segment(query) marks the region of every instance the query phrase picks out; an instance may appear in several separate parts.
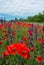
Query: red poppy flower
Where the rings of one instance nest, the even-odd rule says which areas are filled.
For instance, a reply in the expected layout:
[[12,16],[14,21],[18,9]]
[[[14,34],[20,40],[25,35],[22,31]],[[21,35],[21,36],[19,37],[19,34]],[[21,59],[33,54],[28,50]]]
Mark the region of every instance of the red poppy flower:
[[30,50],[29,51],[29,47],[28,49],[25,44],[18,44],[18,48],[19,47],[17,51],[20,55],[21,56],[27,59],[29,57],[27,55]]
[[12,49],[17,48],[17,44],[13,43],[15,44],[11,44],[10,46]]
[[26,57],[24,58],[29,59],[30,58],[30,54],[28,54],[24,56]]
[[32,34],[34,32],[32,32],[29,30],[28,29],[28,34]]
[[2,33],[6,33],[6,30],[2,30]]
[[22,40],[25,41],[28,39],[25,37],[23,37]]
[[39,63],[43,61],[41,60],[43,60],[41,56],[37,56],[36,59]]
[[2,54],[2,58],[6,57],[6,55],[4,51]]
[[31,56],[25,51],[23,51],[22,49],[17,52],[21,55],[19,56],[21,56],[27,59]]
[[15,53],[18,51],[10,49],[8,50],[7,50],[9,55],[17,54]]
[[0,31],[2,29],[2,25],[0,23]]
[[38,38],[38,42],[41,43],[42,43],[42,39],[40,38]]
[[19,22],[17,22],[18,25],[22,25],[21,24],[20,20]]
[[6,38],[2,38],[2,40],[6,40]]
[[26,24],[27,27],[31,27],[32,25],[29,23]]
[[20,44],[20,42],[17,46],[18,50],[18,52],[21,48],[23,51],[30,52],[30,49],[28,48],[27,47],[25,44]]
[[23,28],[25,26],[24,22],[22,22],[21,25]]
[[21,50],[19,50],[18,52],[23,58],[26,54],[26,52]]
[[7,33],[3,36],[8,36],[10,34]]
[[17,34],[15,33],[17,32],[12,32],[13,35]]
[[10,46],[7,46],[6,49],[7,50],[3,53],[2,54],[3,57],[7,57],[6,56],[15,54],[17,52],[14,48],[13,50]]
[[23,57],[27,54],[26,53],[20,50],[18,53]]
[[0,42],[0,45],[2,45],[2,42]]
[[8,56],[8,51],[2,53],[2,58],[6,58],[4,57]]
[[25,58],[26,59],[28,59],[30,56],[26,50],[22,50],[21,48],[18,52],[20,55],[21,56]]
[[7,46],[6,49],[8,52],[11,52],[11,47],[9,46]]
[[11,45],[6,47],[6,49],[9,53],[10,54],[15,54],[17,52],[16,45],[17,44],[13,44]]
[[13,50],[11,53],[11,55],[17,54],[15,53],[18,51]]

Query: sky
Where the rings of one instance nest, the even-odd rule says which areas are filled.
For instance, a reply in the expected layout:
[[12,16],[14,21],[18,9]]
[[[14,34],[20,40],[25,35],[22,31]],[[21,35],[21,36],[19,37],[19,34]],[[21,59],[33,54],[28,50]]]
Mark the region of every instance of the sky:
[[27,18],[29,16],[33,16],[39,13],[39,12],[43,12],[44,10],[44,0],[0,0],[0,18],[4,18],[8,20],[14,19],[15,17],[18,18]]

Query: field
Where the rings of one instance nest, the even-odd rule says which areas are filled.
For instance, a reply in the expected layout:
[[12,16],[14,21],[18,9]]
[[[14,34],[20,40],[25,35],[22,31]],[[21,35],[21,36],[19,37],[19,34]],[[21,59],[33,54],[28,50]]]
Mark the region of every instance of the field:
[[24,23],[26,22],[22,22],[18,21],[20,22],[6,22],[2,24],[0,24],[0,65],[44,65],[44,26],[42,22],[42,24],[40,23],[41,24],[35,23],[30,23],[28,22]]

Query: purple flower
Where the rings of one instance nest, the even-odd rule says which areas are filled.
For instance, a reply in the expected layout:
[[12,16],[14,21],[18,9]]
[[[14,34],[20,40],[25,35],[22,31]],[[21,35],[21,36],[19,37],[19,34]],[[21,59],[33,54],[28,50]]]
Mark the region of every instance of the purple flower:
[[33,36],[33,33],[30,33],[30,36]]
[[33,46],[34,46],[32,41],[30,41],[30,45]]
[[21,40],[18,42],[23,43],[23,41]]
[[44,25],[43,27],[43,33],[44,31]]
[[44,35],[42,33],[42,44],[44,44]]
[[13,34],[10,34],[10,43],[14,42],[13,41]]
[[35,29],[35,40],[37,40],[38,36],[38,31],[36,27]]
[[44,48],[44,44],[42,44],[42,48]]
[[32,24],[32,26],[31,30],[32,32],[34,28],[34,24]]
[[10,27],[8,27],[8,33],[10,33]]

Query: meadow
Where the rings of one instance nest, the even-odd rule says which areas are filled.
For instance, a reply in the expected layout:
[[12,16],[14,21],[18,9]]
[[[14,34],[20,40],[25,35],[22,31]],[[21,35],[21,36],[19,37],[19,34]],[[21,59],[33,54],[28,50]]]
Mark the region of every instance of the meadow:
[[23,22],[17,21],[19,22],[6,22],[2,24],[0,24],[0,65],[44,65],[44,27],[43,23],[41,24],[36,23],[35,25],[35,23]]

